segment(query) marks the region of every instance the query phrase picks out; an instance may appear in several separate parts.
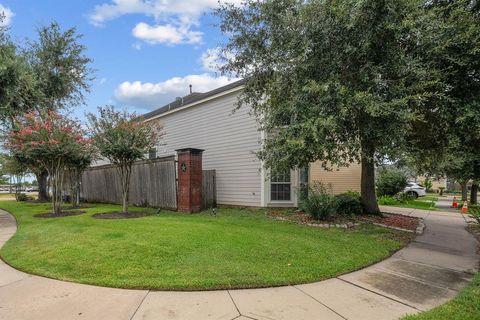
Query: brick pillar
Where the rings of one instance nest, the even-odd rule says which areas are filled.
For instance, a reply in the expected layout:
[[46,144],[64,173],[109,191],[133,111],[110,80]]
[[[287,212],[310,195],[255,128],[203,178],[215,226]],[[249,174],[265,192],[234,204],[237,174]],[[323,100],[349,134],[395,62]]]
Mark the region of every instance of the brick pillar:
[[198,212],[201,210],[202,196],[202,154],[203,150],[191,148],[177,149],[178,159],[178,210],[184,212],[192,213],[193,212]]

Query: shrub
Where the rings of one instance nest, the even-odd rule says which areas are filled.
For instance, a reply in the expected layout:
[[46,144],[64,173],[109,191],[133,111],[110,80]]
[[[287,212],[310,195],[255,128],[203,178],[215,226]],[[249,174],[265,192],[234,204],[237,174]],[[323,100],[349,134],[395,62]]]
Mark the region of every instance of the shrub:
[[427,192],[430,192],[432,188],[433,184],[432,181],[431,181],[427,179],[427,180],[424,181],[423,185],[426,189]]
[[407,178],[404,172],[400,170],[396,169],[384,169],[379,172],[378,177],[376,182],[377,192],[379,196],[390,195],[388,196],[393,196],[402,191],[403,191],[407,184]]
[[361,203],[360,194],[353,192],[348,192],[340,194],[335,196],[336,200],[336,213],[343,215],[359,215],[363,213],[363,211]]
[[469,208],[469,212],[480,224],[480,205],[471,205]]
[[394,197],[397,201],[402,203],[414,200],[415,198],[411,193],[399,192]]
[[316,182],[313,186],[309,187],[308,197],[301,200],[300,205],[300,209],[314,218],[314,219],[321,220],[327,219],[330,215],[334,213],[336,209],[336,199],[323,184]]
[[400,201],[395,198],[391,196],[386,196],[386,195],[384,196],[380,196],[378,199],[378,204],[381,205],[394,205],[399,204]]
[[16,194],[16,200],[20,202],[28,201],[32,199],[32,198],[27,195],[28,194],[23,193],[20,193]]

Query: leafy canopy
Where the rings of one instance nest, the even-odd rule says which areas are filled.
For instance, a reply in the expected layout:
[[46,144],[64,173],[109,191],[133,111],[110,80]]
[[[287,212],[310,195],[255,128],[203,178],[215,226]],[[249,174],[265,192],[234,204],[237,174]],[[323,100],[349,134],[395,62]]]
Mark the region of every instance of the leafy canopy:
[[91,141],[85,137],[84,131],[78,123],[63,116],[54,111],[50,111],[41,115],[35,111],[16,118],[13,131],[9,133],[6,145],[10,150],[14,156],[22,162],[27,164],[30,169],[35,172],[37,167],[47,168],[51,173],[56,166],[66,166],[72,159],[76,159],[80,155],[91,154]]
[[89,123],[89,127],[93,140],[95,146],[101,155],[109,160],[115,165],[128,166],[132,165],[135,160],[142,159],[149,150],[156,146],[161,135],[161,130],[160,126],[152,122],[148,123],[141,121],[135,114],[131,114],[126,111],[116,111],[113,106],[98,107],[99,116],[90,113],[87,116]]
[[353,0],[297,1],[293,0],[263,1],[247,0],[242,7],[225,4],[217,12],[221,19],[220,29],[230,37],[223,50],[223,73],[234,74],[245,78],[245,87],[240,103],[251,105],[267,135],[260,156],[268,167],[280,167],[289,168],[305,165],[319,159],[324,166],[349,164],[362,158],[381,160],[386,157],[395,157],[404,143],[405,134],[416,115],[415,110],[430,97],[424,94],[424,87],[436,84],[433,77],[409,54],[412,39],[408,17],[411,12],[416,10],[415,1],[403,0]]

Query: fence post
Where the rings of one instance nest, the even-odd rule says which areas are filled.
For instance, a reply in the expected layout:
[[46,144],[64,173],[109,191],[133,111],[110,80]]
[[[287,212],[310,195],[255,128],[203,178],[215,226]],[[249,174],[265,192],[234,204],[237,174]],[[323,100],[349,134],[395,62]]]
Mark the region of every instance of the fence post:
[[192,213],[201,211],[202,199],[202,152],[205,150],[192,148],[185,148],[183,149],[177,149],[178,159],[178,210],[184,212]]

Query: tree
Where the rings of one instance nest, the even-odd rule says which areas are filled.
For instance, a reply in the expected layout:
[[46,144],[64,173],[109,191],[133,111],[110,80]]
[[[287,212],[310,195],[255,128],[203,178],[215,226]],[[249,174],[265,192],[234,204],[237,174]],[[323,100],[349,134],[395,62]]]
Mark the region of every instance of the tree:
[[375,164],[387,158],[395,158],[402,148],[406,134],[415,116],[415,109],[427,99],[423,94],[425,86],[430,85],[428,77],[433,76],[423,69],[409,52],[412,45],[408,17],[416,8],[414,0],[386,0],[264,1],[246,0],[241,7],[224,3],[216,12],[221,19],[220,28],[230,38],[222,50],[223,72],[245,78],[244,89],[238,105],[248,104],[252,107],[266,136],[259,156],[269,168],[285,169],[305,166],[318,159],[325,168],[358,162],[362,163],[361,193],[364,210],[369,213],[379,213],[375,191]]
[[121,182],[122,196],[122,209],[124,213],[128,212],[129,191],[130,179],[133,163],[137,160],[142,159],[148,151],[157,145],[158,141],[162,134],[160,126],[155,122],[144,122],[134,114],[130,114],[125,111],[122,112],[116,111],[112,106],[98,107],[99,116],[89,113],[87,116],[89,123],[89,129],[92,135],[94,145],[98,150],[99,154],[110,161],[116,168]]
[[413,152],[424,158],[428,157],[442,164],[443,171],[448,177],[458,180],[465,188],[467,181],[473,180],[471,196],[471,202],[476,203],[478,184],[480,177],[480,156],[477,149],[480,144],[480,23],[480,2],[469,0],[431,0],[426,1],[421,15],[415,20],[417,39],[417,44],[414,51],[432,71],[439,75],[440,89],[446,99],[431,109],[431,113],[425,115],[416,128],[424,128],[423,132],[415,129],[411,138]]
[[16,116],[32,110],[38,96],[36,89],[37,84],[34,73],[25,56],[21,53],[19,49],[4,32],[0,26],[0,123],[6,131],[12,126],[13,120]]
[[[15,195],[18,200],[18,196],[21,190],[22,185],[22,181],[24,177],[27,173],[28,169],[25,163],[19,161],[14,157],[10,155],[6,154],[2,154],[0,159],[2,175],[7,175],[10,181],[14,180]],[[10,188],[11,190],[11,183]]]
[[[82,35],[77,33],[76,28],[70,28],[63,31],[58,23],[53,22],[48,25],[40,27],[37,32],[39,39],[31,42],[25,52],[35,77],[37,96],[34,106],[40,115],[46,110],[57,110],[79,106],[83,104],[85,100],[84,94],[90,90],[90,84],[93,79],[93,71],[89,66],[93,61],[85,55],[86,47],[81,44]],[[39,199],[44,201],[48,200],[47,185],[48,171],[39,169],[36,174],[39,185]]]
[[66,164],[66,168],[68,175],[68,181],[70,198],[72,207],[76,207],[80,206],[80,188],[81,178],[84,171],[90,166],[96,155],[92,145],[88,144],[83,147],[83,151],[71,155],[71,157],[67,160]]
[[402,170],[394,168],[385,168],[380,170],[376,183],[377,191],[380,196],[388,195],[393,196],[400,192],[404,190],[407,185],[407,178],[405,174]]
[[88,152],[90,148],[90,140],[83,137],[84,133],[79,124],[53,111],[49,111],[41,115],[35,112],[30,113],[16,119],[13,131],[8,135],[7,146],[11,151],[14,157],[30,167],[40,167],[46,169],[50,178],[52,190],[52,197],[53,213],[58,215],[61,211],[62,195],[62,186],[64,178],[64,173],[68,164],[76,155]]

